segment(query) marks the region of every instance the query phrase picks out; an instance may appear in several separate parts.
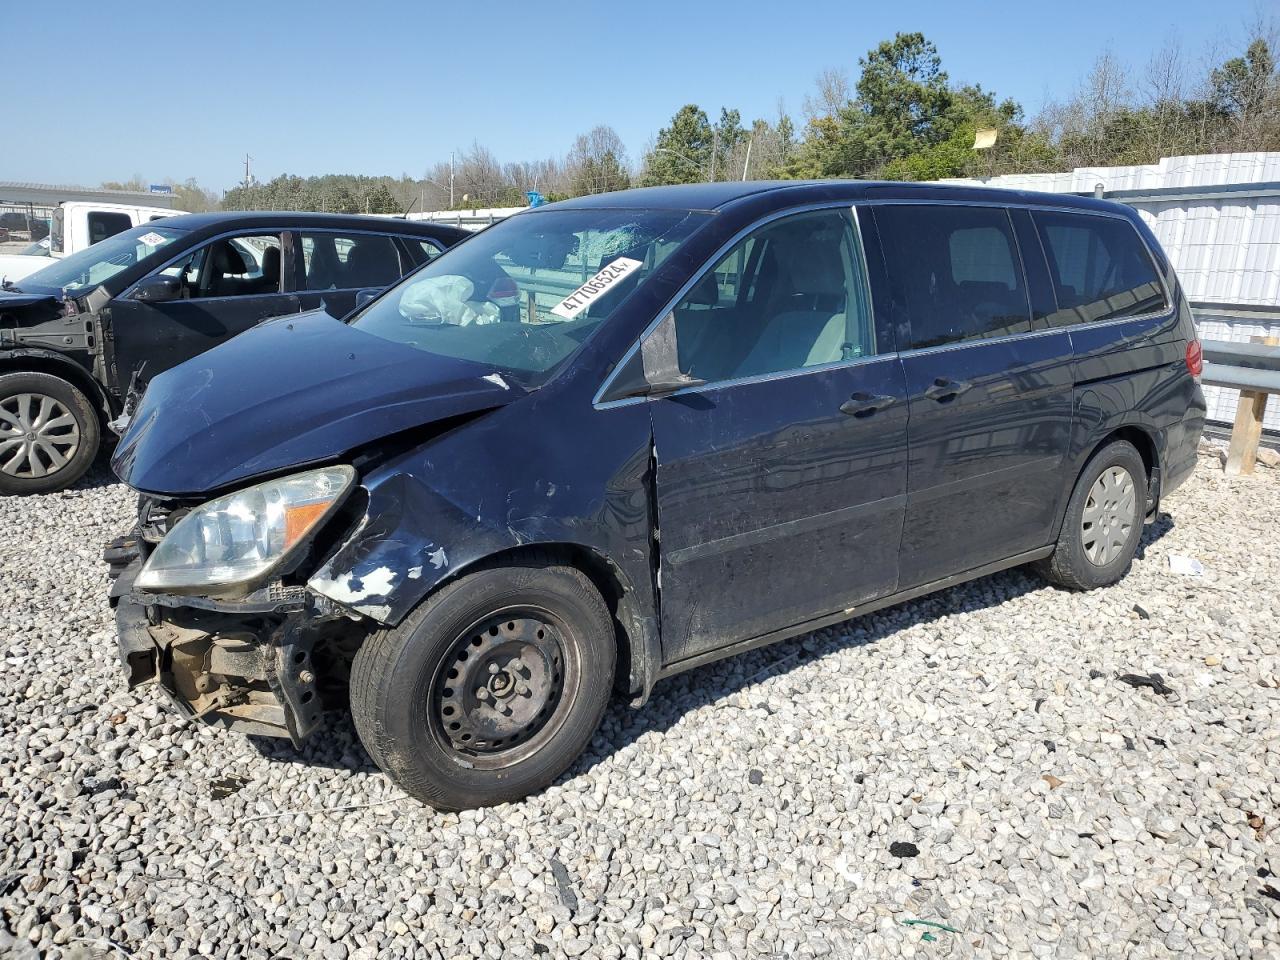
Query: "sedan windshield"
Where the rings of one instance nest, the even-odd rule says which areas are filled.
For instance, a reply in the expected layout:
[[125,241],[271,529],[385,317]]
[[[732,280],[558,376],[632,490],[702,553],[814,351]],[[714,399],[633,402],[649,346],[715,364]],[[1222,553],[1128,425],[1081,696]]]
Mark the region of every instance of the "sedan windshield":
[[710,215],[678,210],[550,209],[516,215],[463,242],[392,288],[355,317],[352,325],[366,332],[431,353],[483,363],[509,373],[528,387],[543,383],[692,232]]
[[20,280],[22,289],[37,292],[44,290],[57,291],[65,289],[76,292],[98,285],[117,273],[133,266],[143,259],[183,235],[185,231],[148,223],[123,232],[56,261]]

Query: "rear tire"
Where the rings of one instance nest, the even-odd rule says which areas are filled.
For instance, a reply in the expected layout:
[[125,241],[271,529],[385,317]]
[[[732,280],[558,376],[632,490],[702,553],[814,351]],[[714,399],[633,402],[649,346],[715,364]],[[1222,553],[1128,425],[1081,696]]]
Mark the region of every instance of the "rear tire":
[[1116,440],[1097,450],[1082,471],[1068,503],[1059,538],[1051,555],[1033,566],[1049,582],[1068,589],[1087,590],[1114,584],[1127,573],[1140,541],[1145,512],[1148,481],[1145,465],[1139,452],[1128,441]]
[[0,494],[14,495],[44,493],[65,489],[81,478],[91,465],[99,449],[101,434],[97,412],[81,390],[64,379],[45,373],[23,372],[0,375]]
[[440,810],[458,810],[518,800],[549,785],[581,754],[596,729],[610,696],[616,655],[613,620],[601,596],[584,573],[544,556],[496,566],[465,575],[429,597],[399,626],[371,634],[356,655],[351,674],[351,710],[359,737],[378,766],[409,794]]

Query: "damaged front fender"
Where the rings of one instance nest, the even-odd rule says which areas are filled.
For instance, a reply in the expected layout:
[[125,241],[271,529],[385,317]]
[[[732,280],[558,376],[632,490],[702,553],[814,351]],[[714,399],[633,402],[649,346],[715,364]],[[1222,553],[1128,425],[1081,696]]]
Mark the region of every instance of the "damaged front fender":
[[[489,559],[523,547],[567,548],[592,561],[587,565],[612,607],[630,648],[630,692],[646,693],[660,665],[652,560],[650,440],[645,413],[637,410],[636,430],[615,432],[616,447],[591,451],[590,470],[599,477],[583,479],[582,457],[571,468],[569,459],[537,447],[537,440],[500,439],[502,422],[475,424],[364,477],[366,510],[349,537],[322,563],[306,584],[311,591],[385,626],[396,626],[438,586]],[[432,462],[473,462],[470,470],[433,470]],[[527,471],[516,477],[508,464],[523,463]]]
[[452,571],[522,542],[514,531],[497,531],[466,517],[458,507],[416,481],[412,475],[397,473],[367,487],[368,507],[354,534],[313,575],[306,586],[317,594],[386,625],[397,625],[429,591],[449,576]]

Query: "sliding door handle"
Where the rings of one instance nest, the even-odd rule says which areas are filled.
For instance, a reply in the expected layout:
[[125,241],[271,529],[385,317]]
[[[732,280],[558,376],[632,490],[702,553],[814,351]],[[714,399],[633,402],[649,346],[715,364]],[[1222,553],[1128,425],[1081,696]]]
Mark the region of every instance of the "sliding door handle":
[[938,377],[924,392],[924,396],[937,402],[942,403],[950,402],[973,387],[969,382],[943,377]]
[[891,395],[873,395],[863,392],[856,392],[838,408],[842,413],[860,418],[869,416],[895,403],[895,397]]

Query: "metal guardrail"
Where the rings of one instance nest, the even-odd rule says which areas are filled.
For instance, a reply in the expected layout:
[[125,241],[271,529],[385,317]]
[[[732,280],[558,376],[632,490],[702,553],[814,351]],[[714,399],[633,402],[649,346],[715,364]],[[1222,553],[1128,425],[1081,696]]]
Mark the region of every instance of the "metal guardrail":
[[1228,474],[1252,474],[1255,465],[1269,394],[1280,394],[1280,342],[1230,342],[1206,340],[1201,342],[1204,360],[1201,383],[1238,389],[1241,393],[1231,434],[1225,468]]
[[1262,343],[1244,343],[1202,340],[1205,361],[1201,380],[1204,384],[1264,393],[1280,393],[1280,346],[1273,346]]
[[1202,383],[1265,393],[1280,393],[1280,346],[1257,343],[1243,343],[1206,340],[1201,343],[1204,356]]

